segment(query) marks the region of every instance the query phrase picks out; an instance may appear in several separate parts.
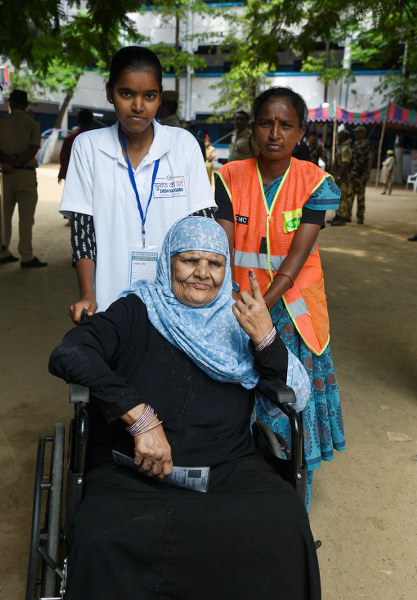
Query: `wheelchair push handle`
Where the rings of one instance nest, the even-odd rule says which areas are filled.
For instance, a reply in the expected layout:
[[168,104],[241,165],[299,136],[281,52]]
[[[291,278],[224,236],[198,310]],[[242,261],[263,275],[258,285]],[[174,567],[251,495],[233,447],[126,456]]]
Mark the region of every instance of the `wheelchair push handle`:
[[[69,383],[69,399],[70,403],[74,404],[89,403],[89,390],[87,387],[73,383]],[[84,308],[81,313],[80,324],[84,322],[89,318],[87,309]]]
[[88,309],[84,308],[83,308],[81,312],[80,319],[80,323],[82,323],[88,319]]

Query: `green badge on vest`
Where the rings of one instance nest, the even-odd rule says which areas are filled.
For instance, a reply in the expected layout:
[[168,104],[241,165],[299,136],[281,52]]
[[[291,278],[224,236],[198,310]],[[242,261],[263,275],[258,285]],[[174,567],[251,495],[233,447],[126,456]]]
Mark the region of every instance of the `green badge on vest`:
[[302,208],[297,208],[290,211],[283,211],[283,228],[285,233],[297,230],[300,224],[301,219],[302,215]]

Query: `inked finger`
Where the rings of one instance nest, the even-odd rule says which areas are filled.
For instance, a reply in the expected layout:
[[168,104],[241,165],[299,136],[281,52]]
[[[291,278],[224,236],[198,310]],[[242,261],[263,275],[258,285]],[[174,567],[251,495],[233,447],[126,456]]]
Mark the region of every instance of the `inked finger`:
[[254,271],[250,270],[249,271],[249,275],[250,285],[253,297],[255,299],[259,301],[263,301],[263,296],[258,282]]

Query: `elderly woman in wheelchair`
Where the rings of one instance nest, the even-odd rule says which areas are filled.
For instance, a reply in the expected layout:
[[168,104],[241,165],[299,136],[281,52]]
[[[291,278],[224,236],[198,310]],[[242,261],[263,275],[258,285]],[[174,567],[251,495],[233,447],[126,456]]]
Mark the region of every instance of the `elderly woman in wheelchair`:
[[292,486],[281,478],[255,447],[250,425],[254,404],[254,390],[260,380],[286,382],[295,389],[297,397],[309,395],[309,383],[302,366],[284,345],[275,330],[255,277],[251,276],[251,294],[244,291],[234,303],[227,239],[223,229],[209,218],[188,217],[176,223],[167,234],[158,263],[155,283],[140,282],[103,313],[98,313],[68,333],[52,353],[49,371],[69,382],[85,385],[90,389],[89,417],[90,421],[84,496],[72,522],[69,539],[67,600],[143,600],[175,598],[185,600],[319,600],[320,580],[315,547],[303,503]]

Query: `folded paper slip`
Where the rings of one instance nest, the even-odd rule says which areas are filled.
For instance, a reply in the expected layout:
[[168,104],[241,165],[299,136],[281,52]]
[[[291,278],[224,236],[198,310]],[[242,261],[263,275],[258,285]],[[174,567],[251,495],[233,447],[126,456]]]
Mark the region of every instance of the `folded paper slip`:
[[[208,491],[208,487],[210,471],[210,467],[194,467],[174,466],[171,474],[163,479],[155,477],[151,479],[165,485],[192,490],[204,493]],[[138,474],[138,476],[143,476],[138,470],[138,465],[135,463],[133,458],[118,452],[112,449],[113,461],[118,465],[131,470]]]

